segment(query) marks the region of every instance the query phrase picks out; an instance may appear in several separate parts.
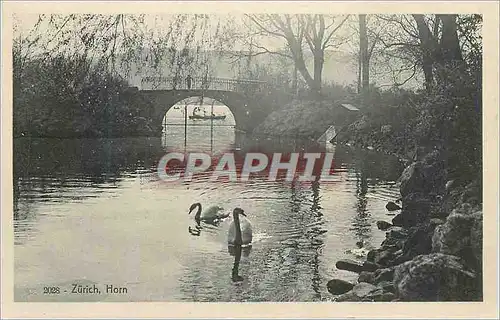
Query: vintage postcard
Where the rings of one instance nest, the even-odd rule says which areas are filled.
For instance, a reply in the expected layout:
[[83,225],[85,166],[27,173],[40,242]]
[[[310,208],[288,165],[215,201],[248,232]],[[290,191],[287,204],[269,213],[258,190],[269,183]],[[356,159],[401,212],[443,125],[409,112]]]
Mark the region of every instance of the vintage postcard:
[[325,318],[454,317],[493,318],[498,316],[498,61],[499,33],[498,2],[207,2],[6,2],[2,3],[2,317],[158,318]]

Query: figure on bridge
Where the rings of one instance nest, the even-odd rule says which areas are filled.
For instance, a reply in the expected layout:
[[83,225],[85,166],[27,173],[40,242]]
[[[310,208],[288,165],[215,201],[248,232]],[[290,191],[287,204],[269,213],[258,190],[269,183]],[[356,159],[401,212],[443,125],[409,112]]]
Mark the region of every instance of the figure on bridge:
[[192,79],[191,75],[188,75],[186,79],[188,91],[189,89],[190,91],[192,83]]

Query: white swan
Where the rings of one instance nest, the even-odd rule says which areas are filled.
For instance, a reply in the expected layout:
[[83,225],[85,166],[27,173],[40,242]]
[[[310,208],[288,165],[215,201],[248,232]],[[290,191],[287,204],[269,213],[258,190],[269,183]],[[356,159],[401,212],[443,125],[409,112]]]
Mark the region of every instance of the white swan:
[[189,210],[189,214],[197,207],[199,208],[198,209],[195,216],[195,220],[199,225],[200,221],[202,221],[211,224],[216,224],[230,215],[229,213],[226,214],[219,212],[223,210],[223,208],[217,205],[209,207],[209,208],[202,212],[202,207],[200,203],[196,203],[192,204]]
[[233,220],[229,226],[228,235],[228,244],[235,246],[244,246],[249,245],[252,241],[252,227],[250,221],[246,218],[246,214],[244,212],[241,208],[235,208],[233,212]]

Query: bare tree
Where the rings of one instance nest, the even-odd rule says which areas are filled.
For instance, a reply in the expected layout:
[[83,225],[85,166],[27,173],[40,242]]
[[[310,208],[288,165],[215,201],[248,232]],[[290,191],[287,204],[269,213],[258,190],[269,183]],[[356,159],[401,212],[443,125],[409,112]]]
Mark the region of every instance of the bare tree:
[[363,95],[364,99],[363,99],[366,104],[366,99],[368,94],[369,88],[369,66],[368,45],[368,41],[366,21],[366,14],[359,14],[359,24],[360,46],[360,52],[359,57],[360,55],[361,81],[361,91]]
[[[355,20],[351,20],[348,26],[352,33],[351,41],[347,43],[347,50],[353,57],[352,62],[357,71],[357,89],[358,93],[362,93],[363,81],[363,65],[366,65],[366,73],[365,80],[368,86],[371,77],[375,77],[381,74],[386,75],[387,64],[381,63],[381,59],[383,52],[383,36],[387,31],[388,24],[378,19],[378,15],[373,14],[371,15],[361,15]],[[364,51],[365,53],[364,58],[362,52]],[[394,80],[395,84],[398,81]]]
[[[325,51],[329,48],[338,46],[344,40],[336,36],[339,30],[347,20],[349,16],[339,16],[315,14],[316,15],[307,15],[271,14],[269,15],[246,15],[246,26],[256,31],[251,32],[250,37],[246,36],[243,42],[249,46],[250,50],[244,53],[245,56],[256,56],[264,54],[268,54],[279,55],[293,60],[296,69],[301,75],[314,95],[321,95],[322,75],[324,63]],[[283,44],[285,48],[270,48],[254,38],[270,38]],[[308,58],[312,56],[313,67],[311,71],[308,67]]]
[[[463,55],[462,50],[464,47],[458,35],[460,29],[459,16],[453,14],[449,15],[437,14],[439,15],[430,15],[415,14],[411,15],[378,15],[376,18],[388,24],[387,31],[381,38],[384,47],[383,54],[388,57],[402,61],[414,70],[413,74],[417,73],[417,68],[421,69],[425,79],[424,83],[426,88],[430,90],[438,80],[436,77],[436,67],[442,66],[451,62],[463,63]],[[469,48],[477,48],[476,41],[472,40],[470,32],[463,32],[465,40]]]

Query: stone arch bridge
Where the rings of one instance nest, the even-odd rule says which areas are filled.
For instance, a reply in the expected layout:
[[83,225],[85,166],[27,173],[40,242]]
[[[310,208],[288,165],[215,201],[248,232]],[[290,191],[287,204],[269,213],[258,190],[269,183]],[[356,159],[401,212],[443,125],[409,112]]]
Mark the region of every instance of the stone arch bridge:
[[269,87],[267,82],[251,80],[242,80],[218,78],[193,78],[180,80],[174,78],[148,77],[142,79],[142,84],[139,90],[140,95],[152,104],[152,109],[148,116],[152,121],[155,128],[162,128],[162,121],[166,113],[177,103],[187,98],[194,97],[202,97],[214,99],[226,105],[234,115],[236,129],[245,132],[250,132],[262,122],[273,110],[262,98]]

